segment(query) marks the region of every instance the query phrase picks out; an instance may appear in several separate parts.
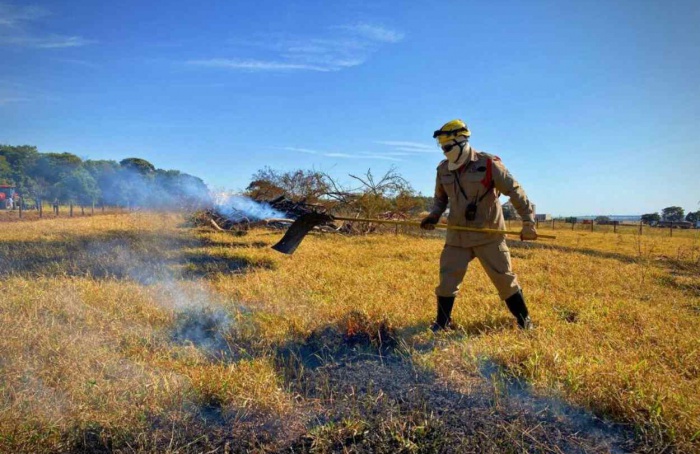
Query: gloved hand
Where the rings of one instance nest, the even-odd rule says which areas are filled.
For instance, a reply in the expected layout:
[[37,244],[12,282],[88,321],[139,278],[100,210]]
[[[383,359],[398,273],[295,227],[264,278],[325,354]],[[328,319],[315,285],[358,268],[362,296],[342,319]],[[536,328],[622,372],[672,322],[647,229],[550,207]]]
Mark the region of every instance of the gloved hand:
[[437,224],[440,218],[433,215],[428,215],[421,221],[420,225],[421,229],[428,230],[434,230],[435,228],[435,224]]
[[535,226],[534,222],[527,221],[523,221],[522,231],[521,229],[520,237],[522,241],[533,240],[537,240],[538,236]]

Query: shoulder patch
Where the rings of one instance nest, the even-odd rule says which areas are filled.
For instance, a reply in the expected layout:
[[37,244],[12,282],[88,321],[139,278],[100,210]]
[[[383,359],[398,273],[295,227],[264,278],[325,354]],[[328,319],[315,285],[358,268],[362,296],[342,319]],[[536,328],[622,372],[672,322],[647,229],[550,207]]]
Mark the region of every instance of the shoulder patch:
[[436,168],[437,170],[438,168],[439,171],[440,167],[447,165],[448,161],[449,160],[445,159],[441,161]]

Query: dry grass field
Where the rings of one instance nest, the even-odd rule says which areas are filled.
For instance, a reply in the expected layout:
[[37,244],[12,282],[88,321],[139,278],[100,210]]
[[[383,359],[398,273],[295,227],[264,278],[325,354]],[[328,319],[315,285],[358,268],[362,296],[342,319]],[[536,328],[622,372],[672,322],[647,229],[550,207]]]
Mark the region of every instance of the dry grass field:
[[640,236],[633,227],[620,233],[556,230],[559,240],[511,244],[512,257],[537,327],[533,332],[520,332],[478,263],[472,265],[454,311],[459,330],[434,336],[428,329],[435,310],[434,296],[442,239],[414,232],[356,237],[311,234],[293,256],[284,256],[270,249],[282,233],[260,229],[243,236],[189,228],[178,215],[138,213],[0,223],[0,452],[698,452],[700,448],[700,243],[697,232],[645,232]]

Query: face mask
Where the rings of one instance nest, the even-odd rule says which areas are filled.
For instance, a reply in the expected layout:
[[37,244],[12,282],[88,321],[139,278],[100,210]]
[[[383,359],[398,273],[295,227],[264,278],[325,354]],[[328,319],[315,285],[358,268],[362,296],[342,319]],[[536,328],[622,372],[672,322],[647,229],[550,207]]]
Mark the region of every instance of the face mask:
[[448,161],[453,164],[458,162],[464,155],[467,150],[466,146],[467,142],[463,141],[454,144],[449,150],[450,151],[443,152]]
[[459,168],[469,160],[472,154],[472,150],[467,140],[457,143],[450,149],[446,152],[443,152],[445,156],[448,160],[448,169],[451,171],[455,170]]

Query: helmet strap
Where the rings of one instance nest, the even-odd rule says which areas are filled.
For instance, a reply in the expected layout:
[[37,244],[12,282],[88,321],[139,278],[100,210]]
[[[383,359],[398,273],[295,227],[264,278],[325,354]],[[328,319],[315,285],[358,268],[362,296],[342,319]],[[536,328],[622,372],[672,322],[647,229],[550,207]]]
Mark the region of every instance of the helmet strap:
[[459,162],[463,153],[464,153],[465,143],[466,145],[467,141],[459,142],[456,141],[456,139],[455,139],[456,143],[454,144],[460,147],[460,152],[455,161],[455,162]]

